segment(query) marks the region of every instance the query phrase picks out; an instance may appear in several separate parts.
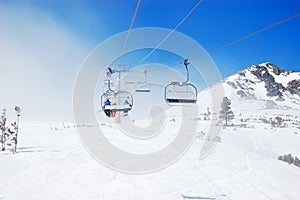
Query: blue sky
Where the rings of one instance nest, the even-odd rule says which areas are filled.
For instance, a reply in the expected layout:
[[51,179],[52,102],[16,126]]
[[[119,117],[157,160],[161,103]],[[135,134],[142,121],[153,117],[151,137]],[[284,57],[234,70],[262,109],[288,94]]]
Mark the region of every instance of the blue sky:
[[[300,2],[296,0],[255,0],[251,1],[241,0],[204,0],[188,18],[177,30],[191,37],[197,41],[207,50],[212,49],[232,40],[245,35],[263,27],[300,11]],[[99,43],[112,35],[128,29],[135,7],[137,1],[129,0],[115,0],[105,1],[99,0],[97,1],[27,1],[27,3],[20,3],[27,5],[27,9],[38,10],[48,13],[59,23],[79,37],[85,42],[90,50]],[[267,61],[273,62],[282,68],[299,70],[300,34],[300,16],[291,20],[230,46],[216,52],[211,55],[224,77],[252,64]],[[184,0],[166,0],[162,1],[152,0],[142,0],[135,21],[134,28],[145,27],[162,27],[173,29],[186,14],[197,2],[196,0],[182,1]]]
[[[7,108],[18,103],[21,98],[25,108],[29,103],[28,110],[33,106],[38,107],[32,114],[32,119],[43,114],[46,104],[49,111],[56,109],[61,109],[68,113],[72,110],[70,101],[74,82],[81,63],[91,50],[100,43],[113,35],[128,29],[137,1],[133,0],[97,0],[92,1],[76,0],[19,0],[15,1],[4,0],[0,2],[0,43],[1,47],[0,62],[2,73],[6,78],[2,79],[3,83],[0,89],[10,95],[1,99],[0,104]],[[194,39],[208,51],[230,41],[287,17],[300,11],[300,0],[204,0],[177,30]],[[300,16],[211,54],[221,73],[222,77],[226,77],[253,64],[269,61],[284,69],[292,69],[300,72],[299,54],[300,50]],[[160,27],[173,29],[199,0],[142,0],[140,5],[133,28],[148,27]],[[179,60],[174,60],[175,64]],[[39,98],[35,98],[38,93]]]

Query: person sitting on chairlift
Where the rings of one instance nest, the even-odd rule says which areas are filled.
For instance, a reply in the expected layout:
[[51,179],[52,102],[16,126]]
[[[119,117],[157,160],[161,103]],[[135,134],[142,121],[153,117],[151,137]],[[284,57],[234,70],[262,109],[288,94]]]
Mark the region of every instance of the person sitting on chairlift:
[[[129,102],[129,97],[127,97],[124,102],[123,104],[126,105],[131,106],[131,104]],[[125,110],[124,113],[127,114],[128,112],[128,110]]]
[[129,97],[127,97],[124,102],[123,104],[126,105],[130,105],[129,101]]
[[105,106],[110,105],[111,105],[111,103],[109,99],[108,97],[104,103]]
[[110,100],[109,99],[108,97],[104,103],[104,110],[105,114],[109,117],[111,116],[111,113],[109,109],[105,109],[105,106],[110,106],[111,104]]

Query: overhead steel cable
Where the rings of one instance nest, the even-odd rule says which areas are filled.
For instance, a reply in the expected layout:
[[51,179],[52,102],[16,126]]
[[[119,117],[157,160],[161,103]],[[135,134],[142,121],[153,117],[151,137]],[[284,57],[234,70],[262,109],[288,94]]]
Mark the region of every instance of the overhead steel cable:
[[199,5],[203,0],[199,0],[195,5],[183,18],[175,27],[166,37],[162,39],[158,45],[149,53],[144,57],[137,63],[136,62],[135,66],[139,65],[155,52],[173,33],[178,29],[181,25],[192,13]]
[[141,0],[138,0],[137,4],[136,5],[134,13],[132,17],[130,25],[125,38],[121,51],[119,61],[120,61],[119,63],[121,64],[121,58],[125,50],[127,43],[130,33],[131,30],[133,26],[136,16],[136,15],[138,11]]
[[[124,53],[127,43],[130,33],[131,30],[133,26],[136,16],[137,13],[139,8],[140,2],[142,0],[138,0],[136,5],[134,13],[132,17],[130,25],[128,30],[123,44],[122,47],[119,58],[119,64],[121,67],[121,59]],[[118,73],[118,91],[122,90],[121,89],[120,84],[121,72],[126,70],[119,70]],[[118,123],[122,122],[120,120],[120,115],[118,111],[117,114],[115,116],[116,122]],[[120,103],[120,96],[119,94],[118,103],[119,105]],[[132,108],[133,103],[132,101],[131,106]],[[129,95],[131,96],[130,92]],[[128,109],[127,113],[129,111]]]
[[[300,12],[297,12],[297,13],[280,20],[274,23],[268,25],[255,31],[238,38],[231,41],[223,44],[219,46],[208,51],[206,51],[210,54],[222,49],[229,46],[241,41],[257,34],[271,28],[276,26],[282,23],[292,19],[300,15]],[[200,58],[202,56],[198,56],[198,57],[191,58],[189,59],[190,61],[193,60]],[[175,66],[180,64],[178,63],[174,65],[171,66]]]
[[[223,44],[219,46],[208,51],[206,51],[210,54],[229,46],[241,41],[257,34],[271,28],[283,23],[296,17],[300,15],[300,12],[297,12],[297,13],[285,18],[278,21],[274,23],[268,25],[255,31],[238,38],[231,41]],[[199,56],[201,55],[197,56],[199,57],[189,58],[190,61],[200,58],[203,55]],[[177,64],[170,65],[170,67],[174,67],[181,64],[182,63],[175,63]],[[156,71],[154,70],[148,70],[151,71]]]
[[226,43],[208,51],[208,53],[212,53],[226,47],[236,43],[240,41],[250,37],[254,35],[264,31],[268,29],[278,25],[289,20],[294,18],[300,15],[300,12],[297,13],[286,18],[280,20],[276,22],[266,26],[253,32],[241,37]]

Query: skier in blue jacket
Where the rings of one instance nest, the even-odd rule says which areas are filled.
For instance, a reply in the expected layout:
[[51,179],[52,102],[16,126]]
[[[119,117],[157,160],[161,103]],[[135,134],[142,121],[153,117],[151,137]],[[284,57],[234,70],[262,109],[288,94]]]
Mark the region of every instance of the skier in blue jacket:
[[105,109],[105,107],[111,105],[111,103],[109,99],[108,97],[104,103],[104,110],[105,114],[109,117],[111,116],[111,112],[110,109]]

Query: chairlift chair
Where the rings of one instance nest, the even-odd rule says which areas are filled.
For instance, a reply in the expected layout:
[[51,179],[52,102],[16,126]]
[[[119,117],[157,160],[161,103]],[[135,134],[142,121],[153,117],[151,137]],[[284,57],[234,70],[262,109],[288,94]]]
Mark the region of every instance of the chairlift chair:
[[197,101],[197,89],[193,84],[182,82],[172,82],[165,87],[165,101],[169,104],[188,103],[186,104],[196,103]]
[[[133,106],[133,99],[132,95],[129,92],[123,91],[116,92],[108,91],[106,93],[102,94],[101,99],[101,103],[102,109],[106,115],[106,116],[110,117],[114,117],[116,112],[128,113],[132,108]],[[107,100],[111,103],[109,104],[106,103]]]
[[151,91],[151,87],[150,83],[144,82],[143,83],[139,83],[137,84],[142,85],[140,86],[136,89],[135,88],[135,92],[142,93],[146,93]]
[[102,109],[106,115],[106,116],[110,117],[114,117],[116,113],[116,112],[120,112],[124,114],[126,114],[132,109],[133,105],[133,98],[131,94],[129,92],[125,91],[117,91],[112,89],[111,86],[111,80],[110,78],[111,74],[115,73],[116,71],[111,70],[109,67],[108,72],[108,84],[107,82],[108,89],[106,92],[101,95],[101,105]]
[[197,102],[197,98],[198,92],[196,86],[195,86],[187,81],[189,81],[189,73],[188,68],[187,66],[191,63],[188,63],[188,59],[185,59],[182,63],[185,67],[187,75],[186,81],[182,82],[172,82],[165,87],[165,91],[164,93],[165,97],[165,101],[170,105],[175,105],[183,103],[184,104],[190,104],[195,103]]
[[139,92],[150,92],[151,88],[151,84],[147,82],[147,72],[146,70],[142,73],[144,73],[144,77],[145,77],[143,81],[140,81],[136,84],[138,84],[138,88],[134,91]]
[[146,70],[142,72],[137,72],[131,71],[131,74],[126,76],[125,79],[124,83],[126,87],[132,88],[135,92],[140,93],[146,93],[151,91],[151,87],[150,83],[147,82],[147,72]]

